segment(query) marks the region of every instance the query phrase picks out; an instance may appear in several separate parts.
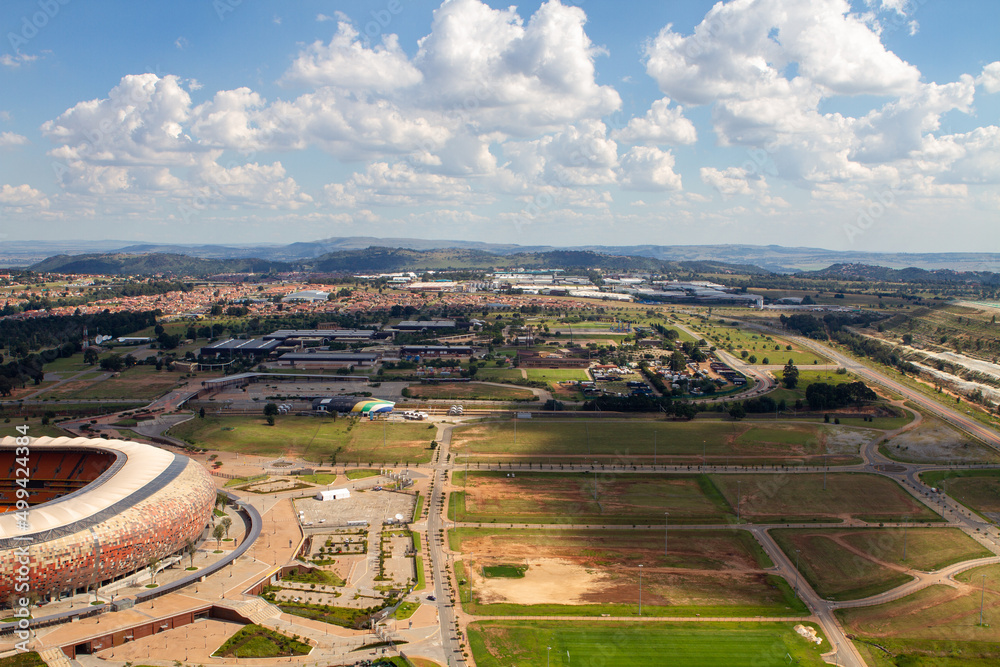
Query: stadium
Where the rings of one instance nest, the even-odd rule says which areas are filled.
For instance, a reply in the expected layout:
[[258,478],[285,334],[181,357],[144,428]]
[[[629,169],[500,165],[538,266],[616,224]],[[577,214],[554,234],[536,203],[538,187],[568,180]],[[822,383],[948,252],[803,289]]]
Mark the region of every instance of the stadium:
[[[41,599],[56,599],[121,579],[147,567],[152,561],[183,552],[189,544],[198,540],[207,527],[216,498],[215,484],[205,468],[187,457],[141,443],[80,437],[32,438],[26,467],[15,446],[15,437],[4,437],[0,443],[0,573],[19,572],[18,581],[25,581],[23,568],[27,559],[27,590]],[[15,512],[18,485],[14,469],[28,468],[28,528],[18,525]],[[0,578],[0,605],[6,605],[15,595],[15,581],[6,575]]]
[[387,415],[392,412],[395,405],[394,402],[379,399],[361,398],[346,396],[335,396],[337,397],[315,398],[312,403],[312,409],[318,412],[359,413],[369,416],[377,414]]

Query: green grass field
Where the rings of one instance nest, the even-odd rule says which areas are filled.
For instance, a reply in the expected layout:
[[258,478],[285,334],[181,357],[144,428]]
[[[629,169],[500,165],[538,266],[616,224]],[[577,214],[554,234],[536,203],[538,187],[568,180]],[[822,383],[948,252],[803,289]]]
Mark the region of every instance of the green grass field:
[[448,517],[463,521],[477,522],[577,524],[658,524],[663,521],[665,508],[669,508],[672,523],[725,523],[732,520],[734,513],[705,475],[658,475],[598,473],[579,473],[571,474],[518,472],[513,478],[502,472],[481,472],[471,471],[467,484],[464,471],[453,473],[453,483],[464,487],[463,491],[451,493]]
[[542,458],[548,463],[578,461],[607,461],[611,459],[616,463],[653,463],[662,464],[701,464],[703,454],[708,464],[738,464],[818,461],[825,453],[830,463],[857,461],[859,445],[878,435],[873,431],[810,423],[770,422],[763,423],[704,420],[677,422],[602,419],[598,420],[518,420],[516,427],[513,421],[482,423],[454,428],[452,436],[452,451],[462,460],[498,460]]
[[731,667],[784,667],[789,664],[787,655],[799,665],[820,666],[825,664],[819,656],[831,648],[825,638],[819,646],[806,641],[793,631],[794,623],[764,622],[756,623],[650,623],[643,625],[607,622],[555,621],[485,621],[469,624],[469,642],[478,667],[535,667],[545,664],[555,667],[592,664],[607,667],[626,667],[669,664],[673,667],[703,667],[710,664]]
[[996,514],[1000,512],[1000,470],[967,470],[963,471],[935,471],[922,473],[920,477],[924,483],[939,489],[943,487],[948,495],[972,510],[981,514],[986,513]]
[[805,402],[807,388],[812,383],[822,383],[834,385],[845,384],[861,379],[850,373],[839,374],[834,371],[823,371],[811,370],[802,366],[799,370],[798,382],[794,389],[787,389],[781,383],[784,375],[782,371],[774,371],[773,375],[779,382],[779,388],[767,394],[777,401],[784,399],[787,403],[792,404],[799,399]]
[[[872,667],[894,667],[901,665],[924,667],[984,667],[1000,664],[1000,566],[987,566],[973,569],[955,576],[962,588],[940,585],[931,586],[899,600],[876,606],[836,611],[846,630],[857,637],[855,644]],[[984,603],[984,626],[979,626],[980,600]]]
[[792,345],[792,350],[786,349],[791,343],[784,339],[749,330],[745,330],[729,326],[724,327],[714,323],[710,325],[701,325],[699,332],[712,344],[723,349],[729,349],[736,357],[742,357],[743,350],[756,357],[756,364],[763,364],[766,357],[769,365],[784,365],[789,359],[797,366],[804,366],[827,363],[826,359],[808,350]]
[[500,565],[483,566],[483,576],[489,578],[523,578],[528,566],[513,565],[507,564],[498,564]]
[[826,491],[823,473],[759,475],[750,474],[714,475],[712,479],[730,505],[736,507],[739,491],[742,519],[762,523],[779,523],[821,521],[840,521],[847,517],[872,522],[897,521],[901,520],[925,522],[942,520],[940,516],[911,496],[893,481],[877,475],[857,473],[833,473],[826,475]]
[[[383,424],[361,420],[290,416],[278,416],[274,427],[266,425],[263,417],[249,416],[216,416],[212,415],[183,422],[169,431],[170,435],[204,448],[274,456],[293,455],[322,463],[329,462],[335,455],[337,462],[428,462],[431,456],[430,443],[436,432],[425,424]],[[383,446],[383,434],[387,442]]]
[[496,382],[505,382],[515,380],[520,380],[524,379],[520,370],[521,369],[509,368],[482,367],[477,373],[476,378],[481,381]]

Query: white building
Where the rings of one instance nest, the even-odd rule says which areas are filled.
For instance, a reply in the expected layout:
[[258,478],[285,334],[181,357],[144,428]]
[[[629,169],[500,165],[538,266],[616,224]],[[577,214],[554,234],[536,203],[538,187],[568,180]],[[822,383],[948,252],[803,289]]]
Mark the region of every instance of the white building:
[[330,501],[350,498],[350,493],[349,489],[329,489],[320,491],[315,495],[315,499],[321,501]]

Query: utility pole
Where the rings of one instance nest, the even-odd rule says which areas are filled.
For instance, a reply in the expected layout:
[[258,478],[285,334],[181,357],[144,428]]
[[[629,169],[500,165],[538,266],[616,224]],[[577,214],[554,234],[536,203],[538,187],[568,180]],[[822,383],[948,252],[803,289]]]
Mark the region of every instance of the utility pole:
[[799,587],[798,589],[799,569],[799,559],[800,549],[795,549],[796,556],[795,579],[795,592],[798,593]]
[[654,431],[654,459],[653,463],[655,468],[656,463],[657,441],[657,434],[655,430]]
[[665,556],[667,555],[668,549],[668,528],[669,512],[664,512],[665,516]]
[[983,624],[983,608],[984,604],[985,584],[985,579],[986,575],[983,573],[982,578],[981,600],[980,619],[980,626],[984,625]]
[[904,522],[903,527],[903,560],[905,561],[907,558],[907,554],[906,531],[906,525]]
[[738,480],[738,495],[737,502],[738,500],[737,513],[737,524],[741,523],[741,498],[742,500],[741,491],[741,480]]
[[639,616],[641,616],[642,610],[642,602],[641,598],[642,588],[642,572],[643,564],[639,564]]

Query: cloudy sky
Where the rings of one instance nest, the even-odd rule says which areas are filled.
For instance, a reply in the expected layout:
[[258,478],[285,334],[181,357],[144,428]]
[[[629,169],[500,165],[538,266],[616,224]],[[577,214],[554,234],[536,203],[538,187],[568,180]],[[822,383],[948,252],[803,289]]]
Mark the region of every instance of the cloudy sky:
[[289,242],[355,234],[569,245],[745,243],[895,251],[1000,251],[1000,4],[994,0],[785,0],[531,1],[515,6],[489,0],[389,0],[317,1],[183,0],[161,3],[70,0],[4,0],[0,16],[0,230],[7,239],[114,239],[186,242]]

